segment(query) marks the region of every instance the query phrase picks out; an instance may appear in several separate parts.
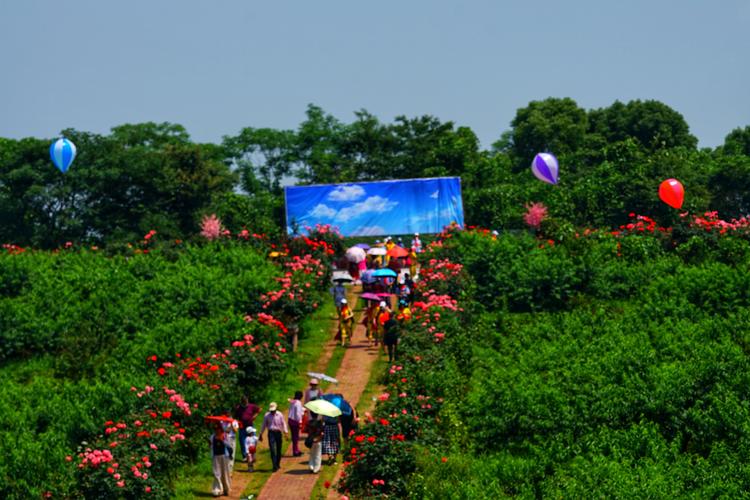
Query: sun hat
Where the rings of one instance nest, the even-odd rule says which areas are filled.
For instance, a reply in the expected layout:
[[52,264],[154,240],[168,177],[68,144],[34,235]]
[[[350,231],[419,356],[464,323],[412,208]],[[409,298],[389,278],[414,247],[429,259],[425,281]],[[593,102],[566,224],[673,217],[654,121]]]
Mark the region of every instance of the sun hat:
[[246,428],[246,433],[248,434],[252,434],[256,433],[256,429],[254,427],[250,426]]
[[381,301],[379,305],[379,307],[381,307],[385,308],[386,306],[386,305],[385,301]]
[[273,411],[277,410],[277,403],[275,402],[271,402],[269,406],[269,411]]
[[310,383],[310,385],[317,385],[319,384],[319,380],[316,378],[311,378]]
[[348,303],[347,299],[343,298],[340,301],[340,303],[344,304]]

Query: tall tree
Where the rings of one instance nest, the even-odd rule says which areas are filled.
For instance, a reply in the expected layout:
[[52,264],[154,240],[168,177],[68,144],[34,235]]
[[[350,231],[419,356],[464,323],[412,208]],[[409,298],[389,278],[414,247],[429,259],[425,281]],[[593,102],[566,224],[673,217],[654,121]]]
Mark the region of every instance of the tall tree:
[[571,98],[548,98],[542,101],[531,101],[528,106],[519,109],[511,123],[511,131],[503,136],[499,142],[495,144],[496,149],[510,153],[514,160],[514,171],[519,171],[527,167],[535,155],[540,152],[551,152],[558,156],[562,156],[574,152],[583,145],[588,127],[587,113]]
[[611,143],[631,138],[635,140],[643,147],[652,151],[659,149],[682,147],[693,149],[697,146],[697,140],[689,131],[689,126],[682,115],[665,104],[654,100],[634,100],[624,104],[616,100],[610,107],[589,111],[590,132],[602,136],[607,142]]

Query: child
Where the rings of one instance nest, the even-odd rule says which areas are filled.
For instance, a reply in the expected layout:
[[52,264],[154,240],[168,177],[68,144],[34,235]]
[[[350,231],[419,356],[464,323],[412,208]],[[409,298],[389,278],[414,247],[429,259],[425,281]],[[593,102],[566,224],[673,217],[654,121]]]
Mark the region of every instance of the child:
[[256,431],[254,427],[250,426],[246,428],[247,437],[244,444],[246,457],[247,457],[248,468],[248,472],[253,472],[253,465],[255,460],[255,456],[257,445],[258,439],[256,436]]

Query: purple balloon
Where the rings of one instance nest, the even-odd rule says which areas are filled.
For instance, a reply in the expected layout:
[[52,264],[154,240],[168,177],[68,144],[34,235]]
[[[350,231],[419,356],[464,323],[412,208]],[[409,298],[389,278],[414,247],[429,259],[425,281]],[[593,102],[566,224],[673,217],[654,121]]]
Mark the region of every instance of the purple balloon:
[[555,185],[558,183],[558,179],[559,169],[558,162],[554,155],[547,153],[538,153],[532,162],[531,168],[533,173],[539,180]]

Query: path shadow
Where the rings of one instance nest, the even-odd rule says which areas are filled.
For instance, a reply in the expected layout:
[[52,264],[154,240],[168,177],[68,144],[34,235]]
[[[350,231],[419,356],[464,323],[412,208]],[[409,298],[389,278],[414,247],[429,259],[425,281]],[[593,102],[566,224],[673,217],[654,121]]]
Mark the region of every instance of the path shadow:
[[297,469],[293,470],[289,470],[284,473],[286,475],[312,475],[312,474],[309,469],[299,470],[301,469]]
[[209,492],[196,490],[193,490],[193,496],[197,498],[214,498],[213,494]]

